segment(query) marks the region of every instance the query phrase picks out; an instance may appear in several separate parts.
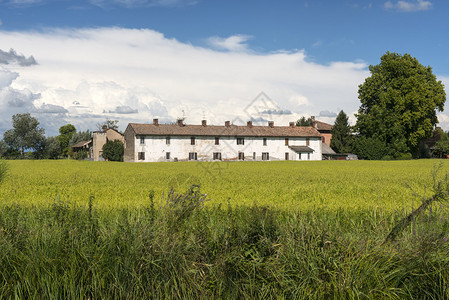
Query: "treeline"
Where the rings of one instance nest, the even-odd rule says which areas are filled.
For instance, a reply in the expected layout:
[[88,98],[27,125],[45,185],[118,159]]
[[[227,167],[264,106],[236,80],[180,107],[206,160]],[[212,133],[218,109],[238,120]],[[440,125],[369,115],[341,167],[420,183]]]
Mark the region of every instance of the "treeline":
[[11,159],[29,158],[30,159],[53,159],[73,157],[72,146],[81,141],[89,141],[92,137],[92,132],[88,130],[84,131],[77,131],[74,125],[68,124],[60,127],[58,136],[45,137],[45,129],[40,127],[39,121],[28,113],[18,114],[12,116],[12,129],[6,130],[3,136],[3,140],[0,140],[0,157]]

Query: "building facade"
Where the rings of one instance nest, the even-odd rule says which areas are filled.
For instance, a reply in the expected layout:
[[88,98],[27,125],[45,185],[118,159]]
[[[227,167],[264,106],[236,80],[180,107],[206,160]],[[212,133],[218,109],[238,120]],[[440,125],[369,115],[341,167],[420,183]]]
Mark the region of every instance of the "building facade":
[[157,119],[153,119],[153,124],[140,124],[130,123],[124,133],[125,143],[124,162],[192,161],[253,161],[294,160],[322,160],[322,137],[318,131],[311,127],[296,127],[294,121],[287,126],[274,126],[274,122],[268,122],[268,126],[253,126],[252,122],[248,122],[246,126],[231,125],[229,121],[225,122],[225,126],[208,125],[204,119],[201,125],[186,125],[180,120],[174,125],[159,124]]

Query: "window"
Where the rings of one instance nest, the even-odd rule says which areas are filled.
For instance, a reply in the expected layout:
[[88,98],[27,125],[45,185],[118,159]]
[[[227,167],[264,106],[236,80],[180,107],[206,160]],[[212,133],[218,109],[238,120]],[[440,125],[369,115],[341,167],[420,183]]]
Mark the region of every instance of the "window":
[[166,159],[169,160],[170,158],[170,152],[166,152]]
[[287,138],[285,138],[285,146],[288,146],[289,144],[289,139]]
[[310,160],[310,153],[307,153],[307,160]]
[[285,154],[285,160],[289,160],[289,154],[287,151]]
[[298,160],[301,160],[302,158],[302,157],[301,153],[298,153]]
[[145,137],[140,137],[140,143],[141,145],[145,144]]
[[145,152],[138,152],[138,160],[145,160]]
[[310,144],[310,140],[308,137],[306,140],[306,145],[309,146]]
[[244,160],[245,157],[243,152],[239,152],[238,155],[238,159],[240,160]]
[[170,138],[168,135],[166,138],[166,145],[170,145]]
[[215,137],[215,145],[219,145],[219,137]]
[[197,153],[195,152],[190,152],[189,155],[189,160],[197,160]]
[[262,155],[262,160],[269,160],[269,153],[267,152],[263,152]]
[[191,137],[191,145],[195,145],[195,137]]
[[253,160],[256,160],[256,152],[253,152]]
[[213,155],[213,160],[221,160],[221,153],[219,152],[214,152]]
[[267,138],[263,138],[263,146],[267,146]]
[[244,145],[244,138],[237,138],[237,145]]

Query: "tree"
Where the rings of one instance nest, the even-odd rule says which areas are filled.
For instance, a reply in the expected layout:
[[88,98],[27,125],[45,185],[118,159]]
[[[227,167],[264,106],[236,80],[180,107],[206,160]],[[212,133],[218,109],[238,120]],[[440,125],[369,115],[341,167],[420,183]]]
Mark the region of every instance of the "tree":
[[2,140],[0,140],[0,158],[5,156],[5,155],[8,150],[8,145]]
[[22,158],[24,157],[25,149],[36,149],[44,138],[44,129],[39,127],[39,123],[37,119],[33,117],[28,113],[18,114],[12,116],[13,129],[5,130],[4,137],[4,141],[12,148],[19,150],[21,154]]
[[438,132],[440,138],[439,141],[436,142],[434,148],[434,155],[435,155],[441,158],[447,156],[449,153],[449,138],[448,134],[444,132],[440,127],[439,130],[441,132]]
[[102,148],[103,154],[102,153],[103,158],[109,161],[123,161],[124,150],[124,146],[122,142],[118,140],[114,140],[112,141],[108,141],[104,144]]
[[119,121],[118,120],[114,120],[108,119],[105,122],[101,123],[97,123],[97,127],[98,131],[103,131],[104,128],[109,129],[119,130],[118,129],[118,125],[117,125]]
[[341,110],[336,119],[333,127],[331,131],[332,137],[330,145],[333,150],[338,153],[348,153],[352,152],[353,140],[351,129],[348,122],[348,116]]
[[71,124],[66,124],[68,125],[61,126],[59,129],[60,136],[59,134],[58,138],[62,152],[63,155],[66,156],[68,155],[70,151],[70,147],[69,143],[73,135],[76,131],[76,130],[75,126]]
[[92,132],[88,130],[84,131],[82,131],[74,133],[69,143],[70,146],[72,146],[82,141],[89,141],[92,137]]
[[55,159],[59,158],[62,153],[61,147],[60,144],[58,137],[48,137],[45,142],[45,158],[51,159]]
[[304,116],[302,117],[296,121],[296,126],[301,127],[305,127],[312,126],[312,119],[309,117],[307,120]]
[[381,57],[381,64],[369,67],[371,74],[359,88],[358,92],[361,103],[357,116],[356,130],[360,136],[381,141],[386,144],[389,150],[389,155],[396,156],[402,153],[411,152],[417,157],[419,142],[430,136],[434,126],[437,122],[436,110],[443,111],[446,96],[443,84],[437,80],[430,67],[425,67],[419,63],[417,59],[407,54],[402,55],[388,52]]

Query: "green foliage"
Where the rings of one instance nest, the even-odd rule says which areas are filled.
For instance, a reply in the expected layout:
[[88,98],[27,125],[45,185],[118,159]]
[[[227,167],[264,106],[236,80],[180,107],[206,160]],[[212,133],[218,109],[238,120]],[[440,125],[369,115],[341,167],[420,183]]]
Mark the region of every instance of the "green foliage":
[[28,112],[23,114],[17,114],[12,116],[12,121],[13,129],[5,130],[4,137],[4,141],[12,148],[20,151],[22,158],[24,158],[26,149],[34,149],[38,148],[42,145],[42,141],[45,140],[44,133],[45,133],[44,129],[40,128],[38,120],[30,115]]
[[72,146],[82,141],[89,141],[92,137],[92,132],[88,130],[84,131],[76,132],[72,135],[71,141],[70,139],[69,145]]
[[335,152],[340,153],[351,153],[353,149],[353,140],[354,140],[351,129],[348,122],[348,116],[341,110],[336,119],[331,131],[332,137],[330,146]]
[[388,154],[394,156],[396,152],[411,152],[417,155],[419,142],[431,135],[434,126],[437,122],[436,110],[443,111],[446,96],[443,84],[437,80],[430,67],[425,67],[419,63],[417,59],[407,54],[402,55],[388,52],[381,57],[381,64],[369,67],[371,74],[359,88],[359,97],[361,104],[357,116],[356,128],[359,134],[369,139],[379,140],[389,148],[394,148],[393,152]]
[[5,156],[5,155],[8,150],[8,145],[2,140],[0,140],[0,158]]
[[305,127],[312,126],[312,119],[310,117],[306,119],[304,116],[302,117],[296,121],[296,126],[301,127]]
[[104,144],[102,148],[103,154],[102,153],[103,158],[109,161],[123,161],[124,150],[124,146],[122,142],[118,140],[114,140],[112,141],[108,141]]
[[434,149],[434,154],[439,157],[447,157],[445,156],[449,155],[449,138],[448,134],[443,131],[440,128],[441,132],[440,134],[439,132],[440,140],[437,142],[436,143]]
[[45,158],[51,159],[55,159],[59,158],[62,153],[60,144],[59,139],[58,137],[49,137],[46,139],[45,148],[45,153],[46,157]]
[[364,136],[360,136],[355,140],[354,151],[357,155],[359,159],[375,160],[379,160],[383,158],[388,155],[389,149],[385,142],[377,138],[368,138]]
[[75,159],[79,160],[83,160],[87,158],[88,156],[88,154],[86,150],[81,150],[77,152],[76,151]]
[[70,150],[70,146],[69,144],[72,137],[76,132],[76,130],[75,126],[71,124],[66,124],[68,125],[61,126],[59,129],[60,136],[59,134],[58,139],[59,140],[62,152],[62,155],[65,156],[69,155]]

